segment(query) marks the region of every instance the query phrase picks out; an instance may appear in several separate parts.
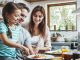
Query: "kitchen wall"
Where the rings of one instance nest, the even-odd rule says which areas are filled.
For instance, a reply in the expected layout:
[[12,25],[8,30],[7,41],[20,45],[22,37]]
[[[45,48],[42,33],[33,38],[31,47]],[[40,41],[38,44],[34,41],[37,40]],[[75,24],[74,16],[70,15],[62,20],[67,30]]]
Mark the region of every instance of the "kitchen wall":
[[15,0],[15,3],[21,3],[19,2],[24,3],[29,7],[30,7],[30,3],[24,0]]
[[[80,14],[78,15],[77,16],[77,20],[78,32],[78,37],[79,49],[80,51]],[[77,0],[77,8],[80,8],[80,0]]]
[[[77,24],[78,28],[77,26],[79,33],[80,31],[80,14],[78,15],[77,16]],[[80,8],[80,0],[77,0],[77,8]]]

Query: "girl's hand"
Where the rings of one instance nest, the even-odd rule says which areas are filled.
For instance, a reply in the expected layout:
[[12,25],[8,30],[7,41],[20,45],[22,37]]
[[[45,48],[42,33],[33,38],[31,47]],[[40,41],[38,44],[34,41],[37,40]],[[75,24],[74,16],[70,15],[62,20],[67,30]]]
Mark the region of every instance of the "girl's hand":
[[30,53],[28,48],[22,45],[20,47],[21,51],[22,49],[22,54],[30,55]]

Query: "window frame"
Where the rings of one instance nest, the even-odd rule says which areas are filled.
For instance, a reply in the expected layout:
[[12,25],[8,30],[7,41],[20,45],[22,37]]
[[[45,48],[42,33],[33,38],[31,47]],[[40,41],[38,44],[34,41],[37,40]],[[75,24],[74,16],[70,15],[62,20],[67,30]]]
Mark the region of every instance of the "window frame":
[[[55,6],[62,6],[67,5],[71,5],[75,4],[77,10],[77,6],[76,2],[65,2],[67,3],[63,3],[51,4],[47,4],[47,24],[49,28],[50,29],[50,7]],[[77,31],[77,16],[76,18],[76,30],[74,30],[75,31]],[[73,30],[59,30],[61,31],[73,31]],[[52,31],[58,31],[58,30],[49,30]]]

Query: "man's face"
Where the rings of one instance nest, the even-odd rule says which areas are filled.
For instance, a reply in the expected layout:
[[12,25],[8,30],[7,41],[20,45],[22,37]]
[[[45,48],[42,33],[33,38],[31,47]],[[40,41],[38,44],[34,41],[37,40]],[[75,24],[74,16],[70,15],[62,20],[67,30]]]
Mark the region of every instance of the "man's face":
[[19,22],[20,24],[24,24],[26,22],[28,14],[28,11],[26,9],[22,9],[21,12],[21,18]]

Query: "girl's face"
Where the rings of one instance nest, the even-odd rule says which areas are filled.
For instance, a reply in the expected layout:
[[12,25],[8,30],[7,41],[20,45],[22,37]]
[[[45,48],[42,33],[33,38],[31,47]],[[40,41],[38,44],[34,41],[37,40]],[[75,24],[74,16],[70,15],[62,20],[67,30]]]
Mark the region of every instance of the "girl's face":
[[44,17],[42,13],[39,11],[37,11],[33,16],[33,20],[35,24],[35,25],[39,25],[42,21]]
[[10,14],[7,15],[8,19],[9,19],[9,23],[12,24],[16,24],[20,18],[21,16],[21,10],[15,10],[14,13]]

